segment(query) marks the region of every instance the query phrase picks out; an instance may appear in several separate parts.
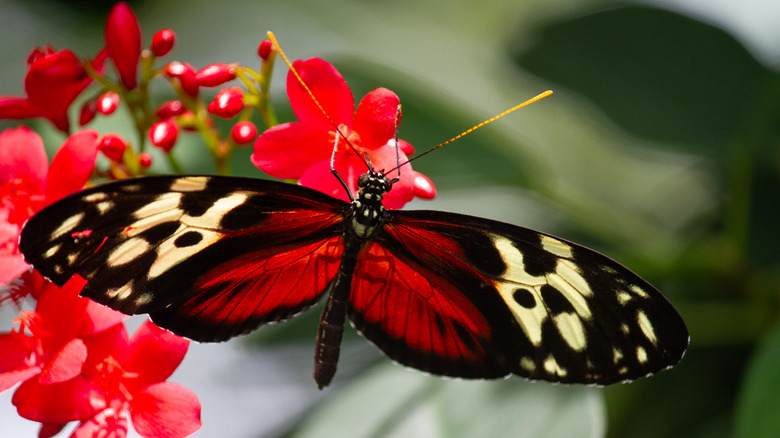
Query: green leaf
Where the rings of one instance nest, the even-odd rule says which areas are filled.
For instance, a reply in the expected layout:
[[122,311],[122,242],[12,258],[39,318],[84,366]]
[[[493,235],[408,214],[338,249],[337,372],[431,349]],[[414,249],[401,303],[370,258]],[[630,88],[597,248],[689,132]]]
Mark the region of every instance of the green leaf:
[[597,438],[605,435],[605,414],[602,395],[598,389],[579,386],[556,386],[545,383],[533,383],[514,377],[506,380],[488,381],[447,380],[422,374],[384,362],[352,382],[350,386],[331,396],[292,436],[298,437],[331,436],[348,437],[405,437],[409,436],[489,438],[512,437],[538,437]]
[[736,413],[736,438],[771,438],[780,436],[780,395],[780,324],[777,324],[760,345],[757,349],[747,369],[743,383],[742,390],[737,402]]
[[772,89],[773,73],[760,63],[733,37],[721,29],[673,12],[642,6],[629,6],[616,8],[558,21],[545,26],[536,45],[515,49],[515,58],[522,67],[540,76],[553,80],[582,94],[595,103],[614,121],[626,130],[642,137],[675,145],[683,145],[689,153],[692,146],[699,152],[722,159],[729,158],[724,152],[739,145],[735,141],[745,123],[763,105],[764,97]]

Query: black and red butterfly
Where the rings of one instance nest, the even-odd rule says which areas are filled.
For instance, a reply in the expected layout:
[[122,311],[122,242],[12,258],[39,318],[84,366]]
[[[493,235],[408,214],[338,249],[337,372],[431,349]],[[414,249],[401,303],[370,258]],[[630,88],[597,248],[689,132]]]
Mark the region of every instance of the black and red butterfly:
[[380,203],[393,184],[384,174],[370,170],[358,179],[359,192],[351,204],[301,186],[258,179],[215,176],[156,176],[118,181],[84,190],[45,208],[25,224],[19,247],[30,264],[59,286],[76,274],[88,280],[81,294],[127,314],[148,313],[156,324],[197,341],[223,341],[251,331],[265,323],[286,320],[328,296],[319,326],[315,357],[315,379],[320,388],[329,384],[334,374],[346,315],[360,332],[396,362],[431,373],[463,378],[495,378],[512,374],[555,382],[601,384],[632,380],[672,366],[680,360],[689,342],[685,322],[657,289],[617,262],[592,250],[544,233],[492,220],[438,211],[388,211]]

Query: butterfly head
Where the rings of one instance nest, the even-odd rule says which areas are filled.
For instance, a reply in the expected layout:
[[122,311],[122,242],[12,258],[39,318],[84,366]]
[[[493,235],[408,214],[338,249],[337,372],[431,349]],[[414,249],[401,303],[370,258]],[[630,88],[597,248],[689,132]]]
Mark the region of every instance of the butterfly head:
[[369,237],[380,224],[385,209],[382,203],[383,196],[392,189],[392,183],[386,176],[372,169],[358,177],[358,193],[356,198],[352,202],[352,216],[351,227],[357,237],[365,239]]

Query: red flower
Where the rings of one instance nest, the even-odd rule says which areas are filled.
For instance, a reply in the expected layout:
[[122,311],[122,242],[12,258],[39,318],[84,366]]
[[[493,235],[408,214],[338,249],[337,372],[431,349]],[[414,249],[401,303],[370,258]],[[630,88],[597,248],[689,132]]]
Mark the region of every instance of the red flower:
[[106,47],[110,56],[123,83],[127,89],[134,89],[137,84],[137,72],[141,51],[141,33],[138,21],[130,6],[123,1],[115,5],[110,12],[106,21],[105,34]]
[[125,333],[101,344],[103,350],[98,352],[97,343],[88,346],[90,357],[84,365],[82,374],[65,382],[45,384],[30,379],[19,387],[12,400],[21,416],[41,423],[58,425],[72,421],[81,421],[73,436],[126,436],[128,416],[132,421],[135,430],[144,437],[179,437],[188,435],[200,428],[200,404],[196,395],[183,386],[165,381],[180,364],[186,353],[190,342],[159,328],[147,320],[136,332],[131,340]]
[[[338,144],[335,159],[335,168],[349,186],[352,193],[356,192],[358,176],[367,171],[365,164],[336,132],[330,122],[299,83],[291,71],[287,78],[287,90],[292,108],[300,121],[278,125],[265,131],[255,142],[252,162],[260,169],[274,177],[288,179],[299,179],[299,184],[316,189],[335,197],[345,200],[349,199],[343,188],[330,172],[330,159],[336,140]],[[332,65],[319,58],[312,58],[306,61],[296,60],[294,67],[317,98],[325,111],[361,156],[367,153],[374,168],[380,171],[394,169],[397,165],[398,158],[393,140],[396,130],[396,114],[400,99],[391,91],[381,87],[363,97],[355,112],[352,93],[343,78]],[[384,205],[390,208],[400,208],[414,197],[417,177],[410,164],[401,167],[401,178],[384,198]],[[402,150],[399,157],[402,163],[408,159]],[[393,177],[397,175],[394,170],[389,176]]]
[[4,284],[16,277],[28,268],[18,248],[18,241],[22,226],[27,219],[46,205],[64,196],[82,188],[92,173],[97,152],[97,132],[93,130],[80,131],[67,139],[48,167],[46,155],[41,138],[27,127],[4,130],[0,135],[0,285]]
[[233,64],[227,64],[217,63],[206,66],[197,72],[195,78],[199,86],[212,87],[218,86],[236,78],[236,66]]
[[[0,119],[25,119],[35,117],[43,117],[51,121],[56,127],[64,132],[69,132],[68,110],[73,101],[91,84],[92,80],[74,53],[67,49],[57,52],[48,46],[42,49],[36,48],[28,58],[29,69],[25,78],[25,90],[28,97],[0,96]],[[92,67],[100,71],[105,57],[105,52],[101,52],[92,62]]]
[[84,279],[76,278],[68,282],[61,288],[45,280],[38,274],[34,277],[28,278],[23,287],[29,288],[28,293],[38,298],[35,312],[26,311],[14,321],[20,325],[18,329],[5,334],[0,334],[0,349],[3,353],[0,357],[0,393],[18,383],[38,376],[34,380],[42,384],[48,384],[67,381],[79,375],[87,358],[87,344],[96,336],[120,324],[126,317],[119,313],[78,295],[85,283]]

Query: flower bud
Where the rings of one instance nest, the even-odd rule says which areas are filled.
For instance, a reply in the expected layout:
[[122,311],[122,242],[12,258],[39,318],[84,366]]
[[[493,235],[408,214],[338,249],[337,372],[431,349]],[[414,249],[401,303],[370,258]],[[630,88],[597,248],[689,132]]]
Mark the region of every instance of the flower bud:
[[111,91],[107,91],[107,92],[98,97],[97,104],[97,111],[104,115],[110,115],[115,111],[119,104],[120,100],[120,96],[115,92]]
[[150,128],[148,134],[149,139],[152,144],[162,149],[167,153],[171,150],[175,143],[178,135],[178,126],[175,119],[169,118],[154,123]]
[[196,75],[194,68],[188,63],[175,62],[167,64],[164,71],[167,76],[179,79],[182,88],[189,96],[197,96],[199,87],[195,77]]
[[107,50],[125,87],[129,89],[135,88],[137,84],[137,72],[141,51],[141,32],[137,19],[130,6],[124,2],[119,2],[112,8],[106,21],[105,38]]
[[138,153],[138,158],[140,166],[144,168],[149,168],[152,164],[152,159],[151,155],[147,152],[143,152],[139,154]]
[[177,100],[173,100],[167,101],[159,105],[155,112],[155,113],[160,119],[164,119],[180,115],[184,113],[186,109],[181,101]]
[[255,124],[249,121],[243,121],[235,124],[231,131],[231,136],[234,142],[238,145],[245,145],[251,143],[256,137],[257,139],[258,132],[257,128]]
[[98,145],[99,151],[103,153],[106,157],[115,162],[121,162],[126,148],[126,143],[119,134],[110,133],[104,135],[101,139]]
[[217,64],[212,64],[203,68],[196,73],[195,78],[199,86],[213,87],[221,85],[236,78],[236,68],[235,64]]
[[79,125],[83,126],[87,124],[93,120],[97,113],[98,104],[96,99],[90,99],[84,102],[80,110],[79,119]]
[[218,92],[213,101],[208,105],[207,110],[213,114],[225,118],[230,118],[235,116],[244,108],[243,99],[243,92],[241,88],[234,86],[223,89]]
[[270,54],[273,49],[272,41],[265,39],[259,45],[257,51],[258,56],[263,60],[267,60]]
[[175,33],[169,29],[163,29],[156,32],[153,36],[150,46],[152,52],[155,56],[160,57],[167,55],[171,50],[175,42]]
[[413,187],[414,195],[422,199],[433,199],[436,195],[436,189],[432,181],[426,176],[418,172],[413,171],[413,176],[414,180]]

